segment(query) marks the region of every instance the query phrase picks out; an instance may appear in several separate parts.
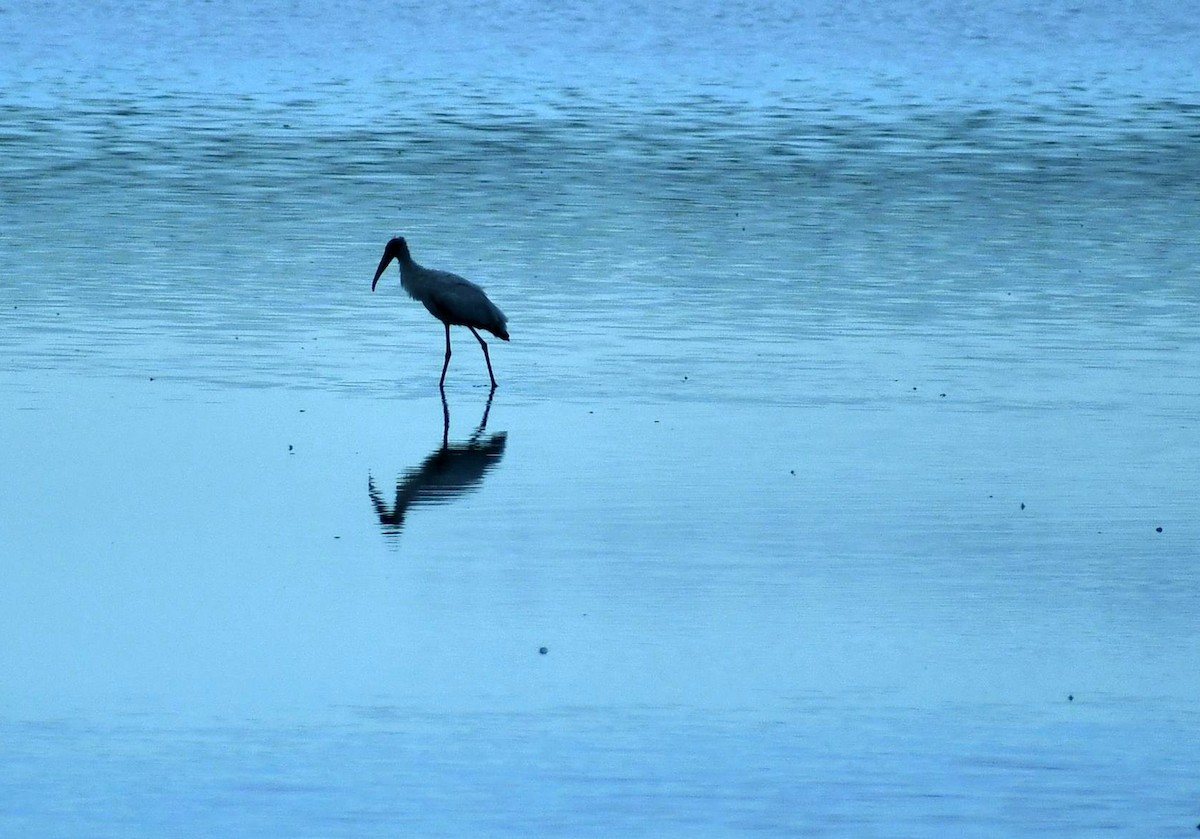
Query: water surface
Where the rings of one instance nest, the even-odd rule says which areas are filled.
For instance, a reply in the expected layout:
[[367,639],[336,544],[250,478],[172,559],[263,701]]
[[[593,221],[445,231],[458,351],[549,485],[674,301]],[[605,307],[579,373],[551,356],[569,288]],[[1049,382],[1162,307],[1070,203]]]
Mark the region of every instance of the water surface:
[[[0,80],[0,471],[10,477],[0,497],[0,672],[0,834],[73,836],[244,835],[945,835],[1166,835],[1194,829],[1196,712],[1198,434],[1198,18],[1179,5],[974,3],[955,13],[901,2],[863,6],[686,3],[620,11],[583,5],[541,10],[506,2],[443,10],[306,3],[254,14],[217,2],[149,14],[135,2],[84,10],[49,2],[0,14],[0,52],[13,57]],[[418,261],[478,280],[510,317],[512,343],[494,342],[495,396],[473,338],[457,334],[444,405],[437,391],[443,331],[400,290],[395,270],[373,295],[369,283],[384,242],[404,233]]]

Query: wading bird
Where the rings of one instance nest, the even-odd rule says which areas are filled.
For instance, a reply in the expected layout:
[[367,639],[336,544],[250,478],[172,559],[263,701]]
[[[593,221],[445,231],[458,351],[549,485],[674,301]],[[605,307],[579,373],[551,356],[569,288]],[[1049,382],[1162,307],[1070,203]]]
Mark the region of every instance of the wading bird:
[[497,385],[490,362],[487,344],[476,330],[485,329],[504,341],[510,340],[506,326],[507,318],[490,300],[479,286],[453,273],[425,268],[414,262],[404,237],[395,237],[387,243],[372,284],[372,292],[393,258],[399,262],[402,286],[409,295],[423,304],[430,313],[444,324],[446,336],[445,359],[439,386],[444,388],[444,382],[451,356],[450,325],[467,326],[482,346],[493,390]]

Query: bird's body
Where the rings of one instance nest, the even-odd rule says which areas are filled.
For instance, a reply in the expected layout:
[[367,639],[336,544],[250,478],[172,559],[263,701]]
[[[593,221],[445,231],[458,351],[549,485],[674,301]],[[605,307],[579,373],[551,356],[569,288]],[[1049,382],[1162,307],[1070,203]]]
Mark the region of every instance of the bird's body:
[[421,302],[434,317],[447,324],[485,329],[503,340],[509,340],[506,324],[507,318],[490,300],[479,286],[454,273],[424,268],[410,259],[407,264],[401,262],[401,284],[410,297]]
[[393,258],[399,262],[402,286],[410,297],[421,302],[430,313],[444,324],[446,332],[446,351],[441,380],[443,386],[451,354],[449,330],[451,325],[466,326],[475,335],[483,350],[493,388],[497,386],[490,363],[487,345],[476,330],[483,329],[508,342],[507,318],[477,285],[456,274],[420,266],[412,259],[405,238],[397,237],[388,242],[372,284],[372,291]]

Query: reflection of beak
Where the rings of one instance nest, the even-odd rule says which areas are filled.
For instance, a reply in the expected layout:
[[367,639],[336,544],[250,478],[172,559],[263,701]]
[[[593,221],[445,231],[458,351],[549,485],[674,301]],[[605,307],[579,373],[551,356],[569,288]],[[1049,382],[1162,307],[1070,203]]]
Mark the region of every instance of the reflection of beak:
[[372,283],[372,291],[375,290],[376,285],[393,258],[392,254],[385,250],[385,252],[379,264]]

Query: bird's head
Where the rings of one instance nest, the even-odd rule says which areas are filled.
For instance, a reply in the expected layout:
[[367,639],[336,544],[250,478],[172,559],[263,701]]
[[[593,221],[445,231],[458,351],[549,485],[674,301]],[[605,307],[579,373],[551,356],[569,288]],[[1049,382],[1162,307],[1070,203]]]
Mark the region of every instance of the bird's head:
[[403,264],[411,259],[406,241],[403,237],[395,237],[387,243],[372,283],[373,292],[379,280],[392,260],[397,259]]

